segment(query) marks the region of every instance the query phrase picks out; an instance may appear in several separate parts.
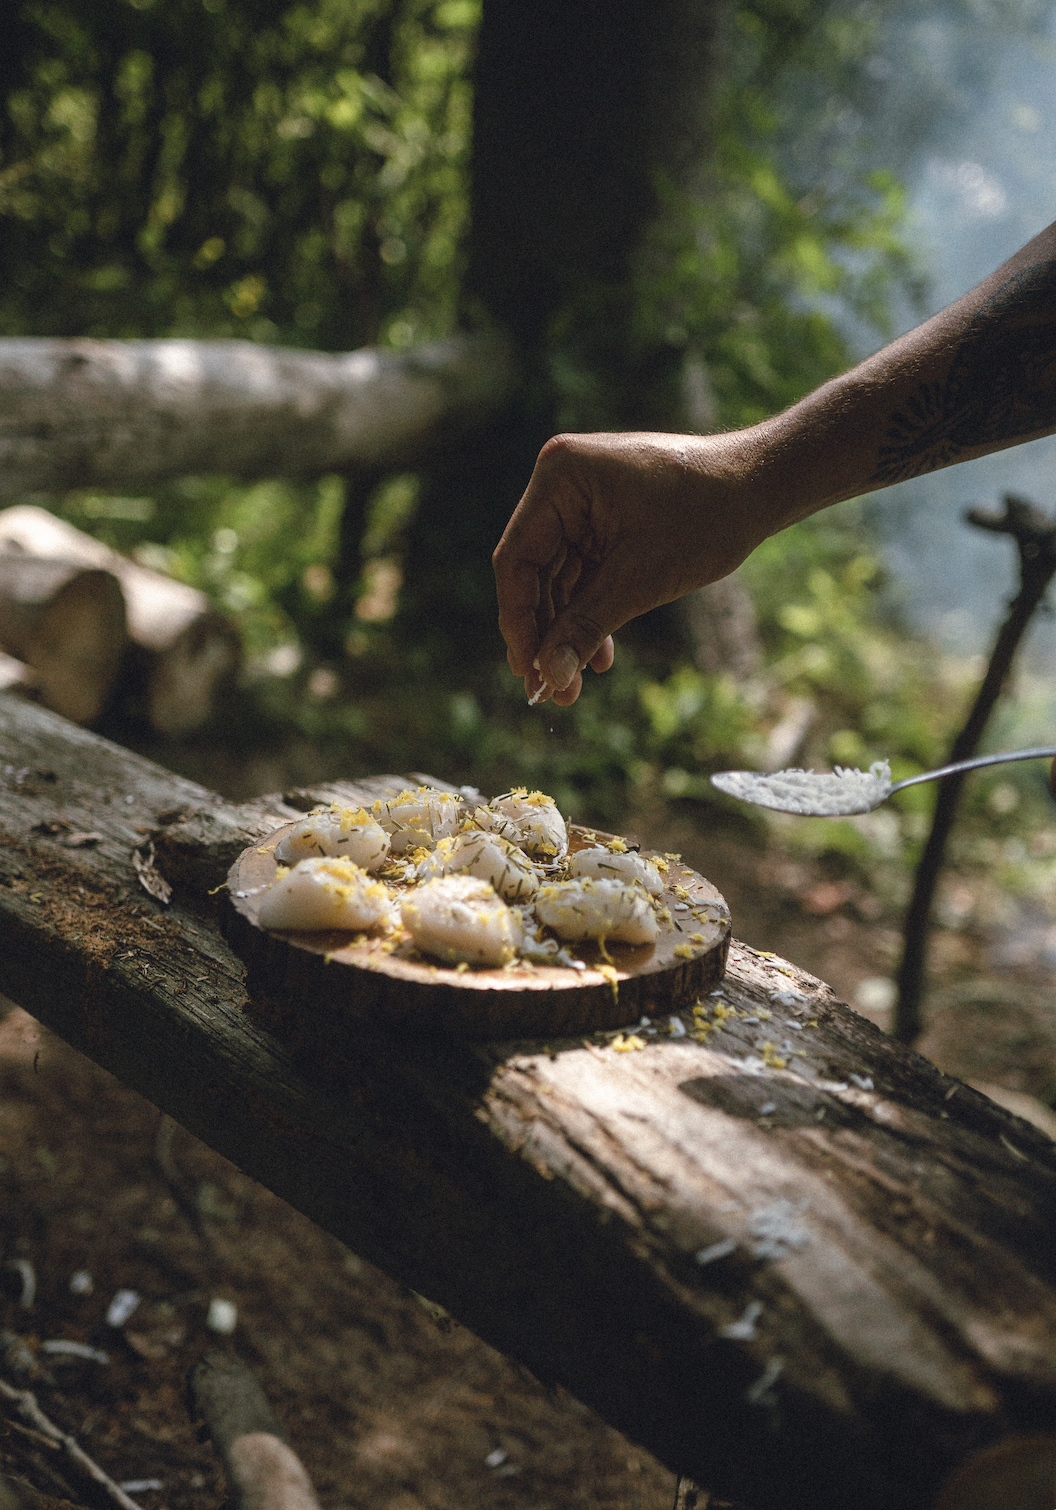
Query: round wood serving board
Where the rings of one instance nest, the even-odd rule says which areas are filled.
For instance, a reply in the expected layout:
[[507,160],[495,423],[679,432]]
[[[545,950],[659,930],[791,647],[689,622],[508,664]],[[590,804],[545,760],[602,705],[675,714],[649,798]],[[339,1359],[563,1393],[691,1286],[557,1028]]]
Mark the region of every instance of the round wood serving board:
[[[729,910],[715,886],[677,861],[669,860],[662,903],[672,914],[652,946],[607,945],[616,980],[597,968],[605,962],[594,942],[566,946],[586,968],[515,965],[462,971],[430,962],[406,944],[386,952],[381,939],[343,931],[307,932],[262,929],[256,918],[262,893],[275,877],[274,846],[293,824],[278,829],[262,844],[245,850],[230,871],[222,922],[228,942],[246,963],[252,1004],[276,1029],[302,1047],[321,1049],[332,1027],[392,1026],[416,1030],[439,1030],[477,1038],[558,1037],[634,1024],[643,1015],[673,1013],[719,983],[724,971],[730,933]],[[613,836],[571,826],[570,850]],[[672,888],[679,886],[688,894],[691,911]]]

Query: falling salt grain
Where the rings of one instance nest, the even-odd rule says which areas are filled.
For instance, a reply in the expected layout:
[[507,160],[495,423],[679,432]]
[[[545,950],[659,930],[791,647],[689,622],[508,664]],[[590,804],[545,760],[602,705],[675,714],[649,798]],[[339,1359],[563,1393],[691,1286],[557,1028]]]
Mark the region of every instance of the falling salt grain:
[[92,1293],[94,1286],[92,1275],[86,1270],[78,1270],[70,1277],[69,1286],[70,1293],[80,1296],[85,1296]]
[[210,1301],[206,1321],[208,1329],[220,1335],[230,1335],[236,1330],[238,1314],[236,1305],[230,1301],[219,1297],[213,1297]]
[[684,1022],[678,1017],[673,1015],[669,1017],[672,1037],[685,1037],[687,1032]]
[[124,1481],[119,1484],[121,1491],[127,1494],[135,1494],[153,1491],[161,1491],[164,1487],[164,1483],[160,1479],[150,1478]]
[[139,1306],[141,1298],[137,1292],[127,1289],[120,1289],[114,1296],[107,1310],[105,1319],[107,1325],[116,1328],[123,1326]]
[[496,1448],[485,1457],[484,1462],[486,1466],[492,1469],[499,1468],[508,1459],[508,1454],[500,1448]]

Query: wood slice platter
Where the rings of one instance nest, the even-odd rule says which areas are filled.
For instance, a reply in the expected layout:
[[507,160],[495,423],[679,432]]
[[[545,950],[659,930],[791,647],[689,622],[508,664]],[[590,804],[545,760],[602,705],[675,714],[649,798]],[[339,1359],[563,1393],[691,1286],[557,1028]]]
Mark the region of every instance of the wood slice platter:
[[[672,1014],[718,984],[724,972],[730,933],[729,909],[716,887],[676,859],[669,859],[661,905],[670,913],[653,945],[607,944],[610,967],[594,942],[566,946],[584,968],[532,965],[518,960],[508,967],[462,970],[432,963],[409,945],[342,931],[308,932],[263,929],[256,920],[262,894],[276,877],[275,845],[294,825],[288,823],[261,844],[246,849],[231,868],[221,922],[228,941],[246,964],[253,1008],[294,1045],[315,1051],[330,1046],[332,1031],[382,1027],[445,1032],[473,1038],[560,1037],[636,1024],[641,1016]],[[613,836],[572,825],[569,831],[570,851]]]

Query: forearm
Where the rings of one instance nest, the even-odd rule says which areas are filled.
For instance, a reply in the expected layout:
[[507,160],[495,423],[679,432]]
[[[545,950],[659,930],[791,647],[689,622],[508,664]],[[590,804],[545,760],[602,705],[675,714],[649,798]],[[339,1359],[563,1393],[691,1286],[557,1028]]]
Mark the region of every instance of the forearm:
[[823,386],[783,414],[739,434],[742,458],[757,482],[775,530],[835,502],[1056,431],[1056,226],[1051,226],[965,297],[844,375]]

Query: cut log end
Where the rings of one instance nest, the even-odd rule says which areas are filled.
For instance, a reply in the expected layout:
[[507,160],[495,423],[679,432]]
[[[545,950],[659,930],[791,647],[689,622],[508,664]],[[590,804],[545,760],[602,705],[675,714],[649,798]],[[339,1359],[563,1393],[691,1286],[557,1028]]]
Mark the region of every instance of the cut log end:
[[92,723],[102,714],[117,680],[126,641],[125,600],[118,580],[108,571],[59,560],[40,559],[12,552],[0,554],[0,642],[9,653],[28,664],[34,672],[42,701],[53,710],[77,723]]

